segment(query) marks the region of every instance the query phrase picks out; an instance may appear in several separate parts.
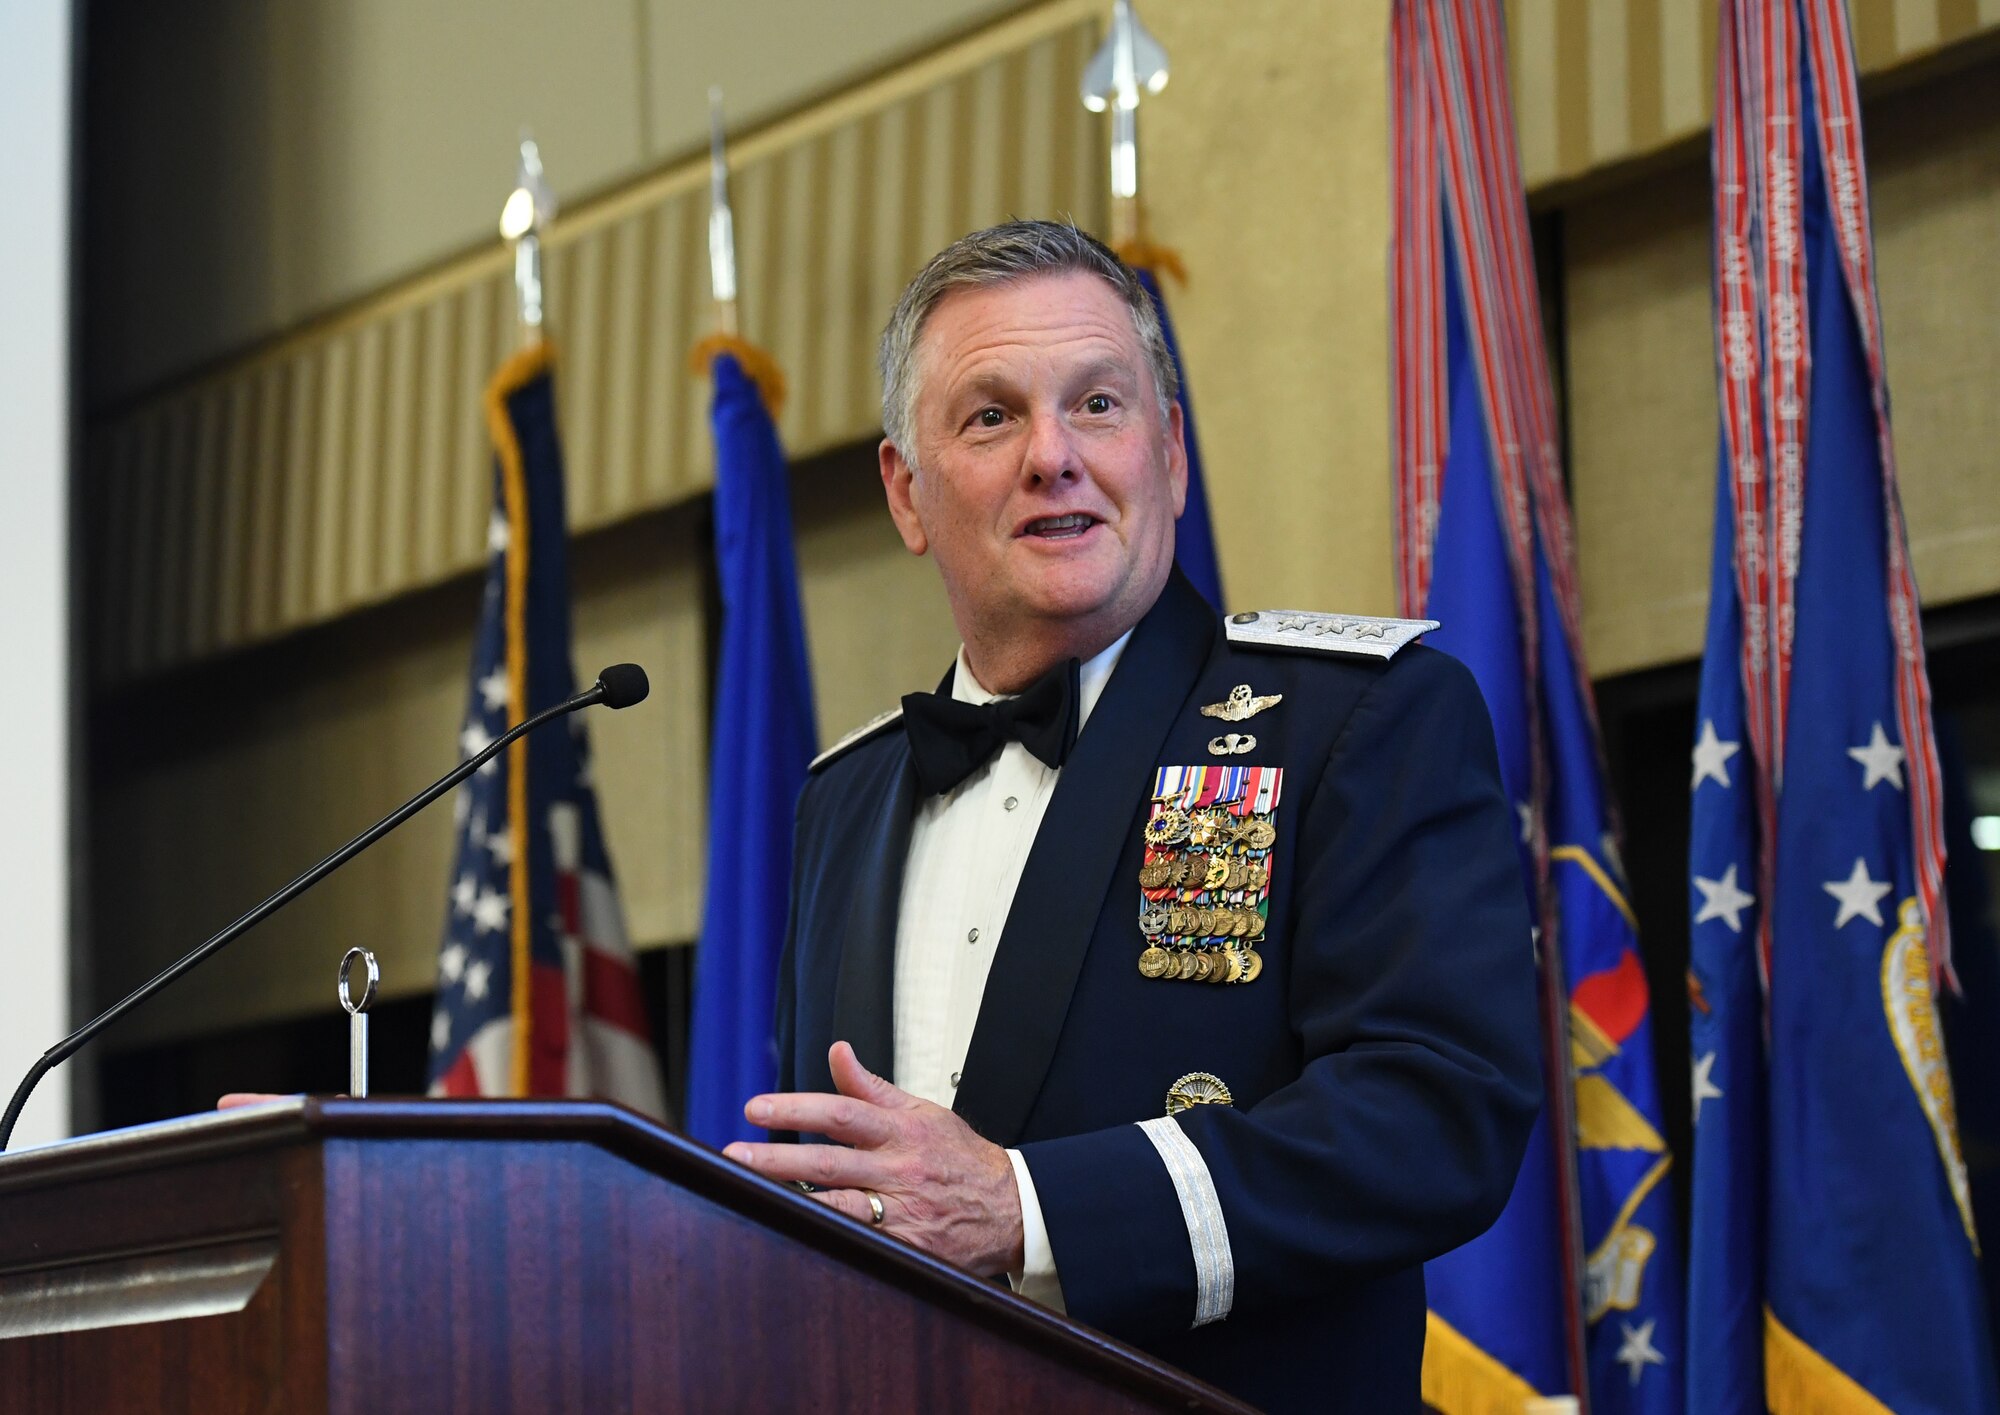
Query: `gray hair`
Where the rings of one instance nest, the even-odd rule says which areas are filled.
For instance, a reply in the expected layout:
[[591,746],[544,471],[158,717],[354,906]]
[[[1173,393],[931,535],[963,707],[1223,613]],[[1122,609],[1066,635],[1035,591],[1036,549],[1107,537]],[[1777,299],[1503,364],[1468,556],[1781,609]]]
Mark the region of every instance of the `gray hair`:
[[934,256],[903,291],[880,341],[879,358],[883,389],[883,424],[886,436],[914,467],[917,346],[927,320],[947,295],[962,288],[994,286],[1041,275],[1084,273],[1101,278],[1125,304],[1151,372],[1163,421],[1179,393],[1178,378],[1153,302],[1134,270],[1102,243],[1068,223],[1018,219],[964,236]]

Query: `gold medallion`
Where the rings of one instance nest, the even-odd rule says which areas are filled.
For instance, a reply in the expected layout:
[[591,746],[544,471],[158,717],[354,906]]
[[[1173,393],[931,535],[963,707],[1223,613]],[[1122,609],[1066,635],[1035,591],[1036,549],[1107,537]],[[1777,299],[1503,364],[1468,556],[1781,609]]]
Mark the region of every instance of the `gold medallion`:
[[1189,817],[1177,807],[1169,807],[1147,823],[1144,832],[1146,843],[1158,846],[1174,844],[1187,839],[1190,826]]
[[1180,1077],[1170,1087],[1166,1097],[1166,1114],[1174,1115],[1200,1104],[1233,1104],[1233,1098],[1227,1086],[1217,1077],[1207,1072],[1194,1072]]
[[1266,926],[1266,917],[1260,912],[1253,912],[1249,915],[1247,931],[1245,936],[1253,940],[1263,938]]
[[1142,866],[1138,880],[1142,888],[1149,890],[1161,888],[1168,884],[1174,872],[1174,862],[1164,857]]
[[1192,980],[1195,976],[1199,966],[1200,954],[1191,951],[1180,954],[1177,963],[1177,977],[1182,981]]
[[1149,979],[1157,979],[1162,977],[1174,963],[1173,956],[1168,951],[1157,946],[1151,946],[1144,950],[1140,956],[1138,966],[1140,974]]
[[1276,832],[1274,827],[1268,819],[1253,816],[1243,828],[1237,838],[1253,850],[1268,850],[1275,841]]
[[1213,891],[1222,887],[1229,874],[1229,863],[1224,857],[1218,855],[1208,856],[1208,863],[1203,883],[1205,889]]
[[1261,975],[1262,963],[1260,954],[1252,948],[1244,953],[1245,970],[1242,981],[1246,983],[1254,982]]

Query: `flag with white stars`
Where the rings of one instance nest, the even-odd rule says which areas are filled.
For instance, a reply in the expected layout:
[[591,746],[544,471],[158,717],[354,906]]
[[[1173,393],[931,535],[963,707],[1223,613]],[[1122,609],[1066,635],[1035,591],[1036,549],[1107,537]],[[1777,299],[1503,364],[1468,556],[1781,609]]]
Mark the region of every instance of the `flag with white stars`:
[[[455,804],[458,833],[441,947],[430,1039],[429,1089],[435,1095],[595,1097],[617,1101],[656,1118],[666,1117],[662,1082],[590,782],[585,717],[575,714],[518,740],[461,786]],[[496,444],[494,505],[487,535],[489,564],[460,747],[467,758],[482,751],[512,725],[574,694],[562,463],[556,425],[550,351],[546,343],[515,356],[496,375],[485,397],[489,431]]]
[[1395,295],[1399,557],[1405,613],[1442,621],[1428,641],[1471,667],[1492,716],[1503,784],[1516,808],[1522,884],[1538,922],[1549,1098],[1506,1210],[1487,1234],[1425,1266],[1430,1315],[1423,1384],[1425,1404],[1448,1415],[1523,1409],[1531,1396],[1581,1395],[1598,1415],[1681,1415],[1684,1305],[1677,1227],[1653,1052],[1650,995],[1619,855],[1580,634],[1580,602],[1548,366],[1529,262],[1527,221],[1507,100],[1500,6],[1490,0],[1408,0],[1396,6],[1392,44],[1397,91]]
[[1719,384],[1723,411],[1709,617],[1692,762],[1693,822],[1690,845],[1692,1098],[1694,1121],[1687,1408],[1722,1415],[1815,1410],[1994,1411],[2000,1407],[1975,1261],[1976,1240],[1934,993],[1949,972],[1938,777],[1917,605],[1896,489],[1850,31],[1839,0],[1723,0],[1714,142]]

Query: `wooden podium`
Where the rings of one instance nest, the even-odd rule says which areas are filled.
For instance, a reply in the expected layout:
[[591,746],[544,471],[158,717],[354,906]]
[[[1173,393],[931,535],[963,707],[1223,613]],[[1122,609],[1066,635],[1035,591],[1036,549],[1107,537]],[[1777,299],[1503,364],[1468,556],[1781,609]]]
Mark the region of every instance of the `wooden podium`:
[[0,1409],[9,1412],[363,1412],[912,1411],[1241,1411],[1248,1408],[1167,1366],[873,1232],[621,1109],[599,1103],[292,1100],[136,1128],[0,1157]]

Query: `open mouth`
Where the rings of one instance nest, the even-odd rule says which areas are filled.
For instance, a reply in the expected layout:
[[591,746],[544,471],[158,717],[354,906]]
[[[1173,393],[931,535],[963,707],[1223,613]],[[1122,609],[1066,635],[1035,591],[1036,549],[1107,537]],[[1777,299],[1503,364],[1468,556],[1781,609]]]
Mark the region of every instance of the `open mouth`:
[[1074,539],[1086,534],[1091,528],[1100,523],[1096,517],[1083,513],[1072,513],[1063,515],[1038,518],[1030,521],[1023,527],[1021,534],[1049,541],[1056,541]]

